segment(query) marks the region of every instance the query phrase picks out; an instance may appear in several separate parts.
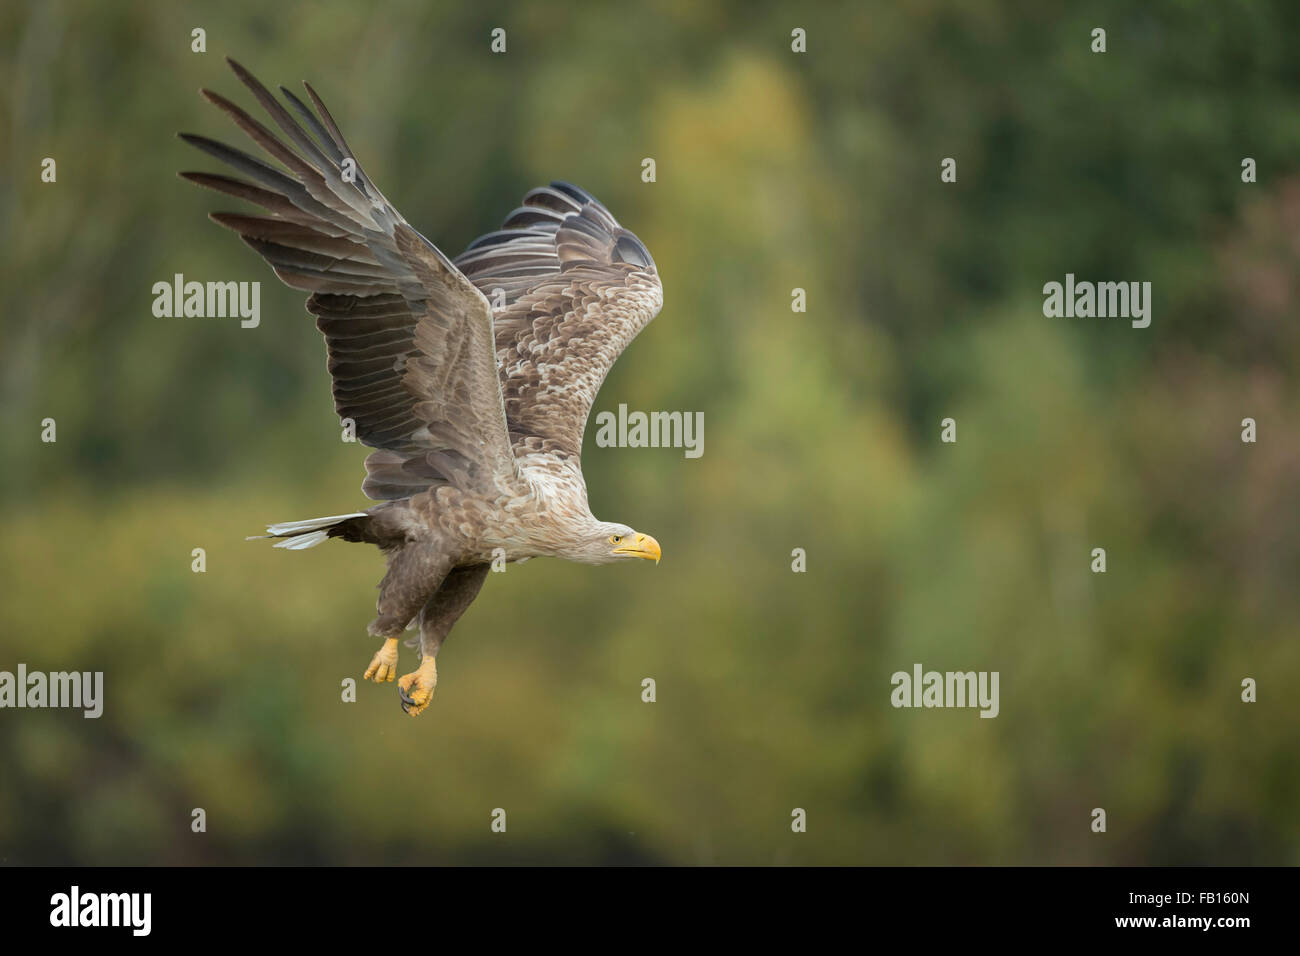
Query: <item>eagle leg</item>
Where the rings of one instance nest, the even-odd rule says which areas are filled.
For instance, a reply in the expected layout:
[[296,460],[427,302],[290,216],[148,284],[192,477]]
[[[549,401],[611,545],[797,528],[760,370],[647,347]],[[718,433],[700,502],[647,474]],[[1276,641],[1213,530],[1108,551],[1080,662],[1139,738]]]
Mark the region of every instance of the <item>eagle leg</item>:
[[392,637],[386,639],[381,647],[374,655],[362,678],[369,680],[373,679],[376,683],[393,681],[396,677],[398,658],[398,638]]
[[489,564],[460,566],[448,573],[441,586],[422,608],[419,617],[421,664],[418,670],[401,678],[398,687],[403,709],[407,714],[417,715],[427,707],[437,683],[435,658],[443,642],[456,622],[477,596],[487,576]]
[[[378,682],[394,680],[398,658],[397,643],[400,634],[439,590],[454,563],[453,558],[438,547],[438,542],[425,540],[387,549],[388,568],[380,587],[380,595],[377,605],[378,616],[368,627],[369,634],[385,640],[365,671],[364,677]],[[436,681],[436,671],[427,670],[422,666],[420,670],[401,678],[403,697],[413,686],[416,697],[410,698],[410,704],[417,705],[416,714],[427,705]]]

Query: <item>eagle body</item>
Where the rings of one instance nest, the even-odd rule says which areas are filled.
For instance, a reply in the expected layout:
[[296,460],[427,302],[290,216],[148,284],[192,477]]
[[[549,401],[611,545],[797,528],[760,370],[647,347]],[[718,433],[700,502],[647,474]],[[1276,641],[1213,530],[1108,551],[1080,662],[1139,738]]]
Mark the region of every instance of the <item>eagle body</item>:
[[283,103],[235,61],[228,62],[280,130],[280,136],[221,95],[203,90],[278,166],[205,137],[182,133],[183,139],[233,168],[242,178],[193,171],[180,174],[195,183],[259,205],[268,214],[212,213],[211,219],[239,233],[287,285],[310,292],[307,305],[325,339],[336,412],[370,448],[362,492],[379,503],[361,512],[269,525],[277,547],[301,551],[331,537],[377,545],[388,559],[375,617],[367,630],[384,641],[364,675],[379,682],[396,678],[397,636],[409,626],[419,627],[420,667],[397,681],[404,711],[417,715],[427,707],[437,680],[434,658],[457,619],[475,598],[493,564],[548,556],[593,565],[661,555],[653,537],[591,515],[581,468],[582,435],[596,394],[614,361],[663,306],[657,267],[643,244],[587,192],[561,181],[530,191],[500,229],[479,238],[453,261],[411,226],[368,179],[315,90],[306,85],[311,107],[282,87]]

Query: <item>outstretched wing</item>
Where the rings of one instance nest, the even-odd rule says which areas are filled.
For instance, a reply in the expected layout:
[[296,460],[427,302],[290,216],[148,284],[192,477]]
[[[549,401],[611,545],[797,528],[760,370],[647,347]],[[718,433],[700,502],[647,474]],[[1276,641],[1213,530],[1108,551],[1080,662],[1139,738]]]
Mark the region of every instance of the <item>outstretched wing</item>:
[[481,236],[454,263],[496,306],[496,347],[510,440],[517,456],[542,453],[576,464],[580,457],[585,426],[594,399],[611,366],[631,340],[656,316],[662,304],[662,288],[655,264],[642,242],[613,218],[604,206],[583,190],[564,182],[531,191],[498,231]]
[[250,74],[231,59],[232,69],[296,148],[292,149],[255,119],[221,96],[204,89],[203,96],[232,118],[283,170],[208,138],[183,133],[181,138],[234,168],[247,179],[192,172],[180,174],[193,182],[263,206],[270,216],[213,213],[213,220],[238,232],[288,286],[311,292],[307,306],[325,337],[337,414],[354,422],[358,441],[376,449],[366,460],[365,494],[374,499],[398,499],[446,483],[467,490],[484,490],[516,479],[497,372],[491,307],[476,287],[431,243],[412,228],[366,177],[326,108],[309,85],[306,89],[316,113],[282,86],[281,92],[306,124],[307,130]]

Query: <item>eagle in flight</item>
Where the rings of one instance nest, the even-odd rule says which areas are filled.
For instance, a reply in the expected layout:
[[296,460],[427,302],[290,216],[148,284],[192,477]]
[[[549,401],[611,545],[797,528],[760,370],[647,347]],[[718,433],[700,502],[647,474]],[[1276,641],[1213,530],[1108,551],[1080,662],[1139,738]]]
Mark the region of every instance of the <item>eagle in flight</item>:
[[306,303],[325,339],[336,412],[368,447],[364,495],[380,503],[362,512],[269,525],[276,547],[299,550],[333,537],[377,545],[388,560],[370,633],[383,641],[363,675],[378,682],[396,679],[399,634],[418,625],[420,665],[397,680],[402,709],[415,716],[427,708],[437,683],[435,657],[451,629],[477,595],[494,560],[519,561],[547,555],[587,564],[661,558],[658,541],[626,525],[598,520],[590,510],[580,459],[584,429],[595,395],[619,354],[662,308],[662,285],[647,248],[587,192],[561,181],[530,191],[497,231],[481,236],[454,262],[409,224],[367,177],[312,86],[304,84],[314,110],[283,86],[284,104],[233,59],[231,67],[288,141],[221,95],[204,89],[201,95],[228,115],[279,167],[206,137],[181,133],[182,139],[233,168],[242,178],[199,172],[180,173],[194,183],[257,204],[270,215],[212,213],[212,220],[239,233],[288,286],[311,293]]

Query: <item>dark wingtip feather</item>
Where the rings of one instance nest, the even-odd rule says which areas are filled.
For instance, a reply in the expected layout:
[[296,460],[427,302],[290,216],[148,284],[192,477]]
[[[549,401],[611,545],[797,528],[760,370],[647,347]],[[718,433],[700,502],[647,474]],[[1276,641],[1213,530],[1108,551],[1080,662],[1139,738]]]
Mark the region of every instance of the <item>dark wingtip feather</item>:
[[553,180],[550,184],[553,188],[557,189],[569,195],[580,203],[583,204],[596,201],[593,196],[585,190],[569,182],[558,180]]
[[321,122],[308,106],[301,101],[294,93],[282,84],[279,89],[286,100],[308,125],[319,141],[321,148],[325,149],[336,164],[341,164],[345,156]]
[[261,91],[265,93],[265,87],[261,83],[251,72],[236,61],[227,56],[227,62],[232,70],[244,85],[255,92]]
[[339,149],[347,155],[353,155],[351,150],[327,107],[311,85],[303,80],[303,84],[322,122],[334,140]]

